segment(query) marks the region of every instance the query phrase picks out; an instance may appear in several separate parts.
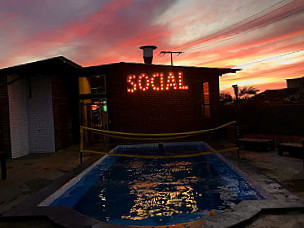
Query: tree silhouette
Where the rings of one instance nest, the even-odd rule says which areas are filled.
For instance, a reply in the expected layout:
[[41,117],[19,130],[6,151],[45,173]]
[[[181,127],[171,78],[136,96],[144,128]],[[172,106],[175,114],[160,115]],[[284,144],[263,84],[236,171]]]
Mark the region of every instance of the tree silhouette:
[[232,96],[228,93],[227,92],[224,92],[220,93],[220,102],[222,103],[226,103],[234,101],[233,100]]
[[240,90],[239,95],[239,97],[244,97],[252,95],[256,95],[259,90],[251,86],[249,87],[244,87]]
[[253,87],[254,86],[247,87],[243,87],[243,88],[239,90],[239,89],[238,85],[234,85],[232,86],[234,90],[235,98],[236,100],[241,99],[246,99],[252,95],[256,95],[259,90]]

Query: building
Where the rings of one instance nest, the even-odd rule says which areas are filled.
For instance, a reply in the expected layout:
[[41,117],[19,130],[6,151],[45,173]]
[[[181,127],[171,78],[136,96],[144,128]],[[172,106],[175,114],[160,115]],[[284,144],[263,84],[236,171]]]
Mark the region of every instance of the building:
[[63,57],[53,58],[17,66],[7,68],[0,70],[0,132],[1,136],[0,145],[13,158],[20,157],[30,153],[53,152],[79,141],[79,124],[101,129],[129,132],[159,133],[188,131],[208,128],[217,125],[217,113],[219,98],[219,76],[228,73],[235,73],[237,69],[221,68],[188,67],[131,63],[117,63],[97,66],[83,67]]
[[287,88],[304,88],[304,77],[299,78],[287,79],[286,78]]
[[251,100],[256,102],[257,103],[261,106],[277,105],[294,104],[303,104],[304,98],[303,94],[304,84],[304,77],[299,78],[287,79],[286,80],[287,88],[272,90],[266,90],[263,92],[258,94],[251,98]]
[[[120,63],[83,68],[84,72],[81,85],[80,95],[82,107],[89,105],[107,105],[106,111],[107,115],[103,114],[105,123],[103,128],[117,131],[132,132],[140,132],[159,133],[189,131],[193,130],[204,129],[213,126],[216,122],[217,111],[219,99],[219,76],[226,73],[233,73],[237,70],[230,69],[187,67],[148,64],[128,63]],[[84,125],[91,125],[88,121],[84,119]],[[97,88],[97,85],[106,85],[102,88]],[[104,108],[98,108],[104,113]],[[86,113],[81,116],[91,116]],[[91,120],[92,125],[97,121]]]
[[303,81],[303,77],[301,78],[287,79],[287,88],[272,90],[267,90],[250,98],[248,102],[244,104],[243,111],[243,115],[242,113],[244,124],[250,129],[251,133],[265,134],[272,135],[273,138],[288,138],[289,136],[304,137],[303,127],[304,129],[304,87],[300,85]]
[[0,115],[0,148],[8,152],[12,158],[17,158],[32,153],[37,153],[54,152],[59,149],[78,141],[79,126],[78,83],[78,76],[82,67],[63,57],[57,57],[31,63],[11,67],[0,70],[0,104],[1,108]]

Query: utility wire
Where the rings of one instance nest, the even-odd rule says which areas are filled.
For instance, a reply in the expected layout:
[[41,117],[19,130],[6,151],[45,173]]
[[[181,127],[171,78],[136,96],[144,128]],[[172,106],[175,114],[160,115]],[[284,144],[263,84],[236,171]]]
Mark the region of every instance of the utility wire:
[[[192,48],[193,51],[216,45],[217,44],[221,42],[229,40],[234,38],[241,33],[249,32],[268,25],[270,24],[294,15],[301,13],[304,9],[304,5],[302,5],[288,12],[281,14],[279,18],[263,21],[264,18],[269,16],[269,14],[273,13],[289,6],[297,1],[293,1],[271,11],[265,15],[259,16],[259,17],[245,23],[244,22],[251,18],[264,12],[285,1],[287,0],[283,0],[247,18],[246,18],[239,22],[235,24],[224,29],[220,30],[197,41],[198,44],[193,44],[195,45],[199,45],[198,41],[199,42],[202,43],[207,42],[212,39],[218,36],[219,37],[226,35],[227,36],[230,32],[231,36],[223,39],[217,40],[216,42],[207,44],[203,46],[197,47]],[[261,20],[261,24],[259,25],[253,25],[253,28],[244,31],[234,32],[245,26],[249,25],[254,22],[259,21],[257,20]],[[234,34],[232,33],[235,32]],[[190,48],[192,47],[187,47]]]
[[196,41],[197,42],[199,42],[205,39],[206,39],[207,42],[209,38],[210,39],[214,36],[218,34],[224,33],[228,31],[229,33],[229,29],[230,29],[244,22],[249,19],[254,17],[272,8],[279,4],[282,4],[280,3],[284,2],[288,0],[283,0],[263,10],[248,17],[230,26],[213,33],[213,34],[208,35]]
[[[212,34],[202,38],[195,42],[200,42],[200,41],[205,39],[207,43],[209,38],[209,41],[213,37],[218,34],[224,33],[228,30],[230,33],[239,28],[235,28],[229,31],[229,29],[230,29],[237,26],[237,25],[241,24],[247,20],[256,16],[270,9],[271,9],[277,5],[278,5],[288,0],[283,0],[281,1],[276,3],[259,12],[252,15],[230,26],[226,28],[220,30]],[[274,11],[284,7],[292,3],[292,2],[289,3],[281,7],[270,12],[270,13]],[[257,17],[256,19],[255,19],[244,24],[243,26],[258,19]],[[162,53],[160,52],[156,58],[159,58]],[[229,38],[223,39],[225,40],[232,39],[230,36]],[[199,49],[204,47],[197,47]],[[198,44],[197,44],[195,45],[200,45]]]
[[[263,17],[267,17],[270,14],[274,12],[287,7],[297,1],[294,1],[282,6],[269,12],[268,14],[260,16],[259,17],[247,22],[248,19],[260,14],[274,7],[274,6],[283,2],[287,0],[284,0],[280,2],[271,6],[266,9],[255,14],[235,24],[212,34],[201,39],[201,40],[205,39],[206,41],[204,42],[208,42],[208,38],[209,40],[217,36],[221,36],[226,35],[227,37],[227,33],[232,33],[235,31],[239,30],[240,28],[250,24],[260,19],[263,19]],[[225,39],[217,40],[217,42],[219,42],[232,39],[233,38],[240,33],[242,33],[254,30],[258,26],[256,26],[250,30],[237,32],[234,34],[232,34],[232,37],[229,37]],[[266,25],[264,24],[268,22],[266,21],[262,23],[262,27]],[[281,20],[281,18],[279,18],[275,21]],[[285,12],[283,15],[289,12]],[[246,23],[243,24],[243,22],[246,22]],[[197,47],[200,48],[202,47]]]
[[294,51],[286,53],[285,53],[278,55],[262,59],[247,63],[243,64],[245,65],[239,64],[239,66],[237,67],[235,67],[233,68],[246,67],[246,65],[250,65],[256,63],[267,61],[270,61],[276,58],[289,55],[300,52],[303,52],[304,50],[296,50],[298,51]]
[[[253,31],[260,28],[269,25],[267,24],[259,27],[256,27],[246,31],[239,32],[234,35],[233,35],[230,37],[224,38],[226,39],[217,40],[215,43],[207,44],[201,47],[198,47],[191,50],[196,50],[194,51],[201,49],[213,46],[219,43],[233,39],[242,34],[239,33],[244,33]],[[283,18],[276,19],[276,20],[272,22],[270,23],[274,23],[278,21],[286,18],[290,16],[294,16],[295,14],[291,15],[284,16]],[[296,14],[301,13],[303,10],[304,12],[304,8],[302,9],[297,10]]]

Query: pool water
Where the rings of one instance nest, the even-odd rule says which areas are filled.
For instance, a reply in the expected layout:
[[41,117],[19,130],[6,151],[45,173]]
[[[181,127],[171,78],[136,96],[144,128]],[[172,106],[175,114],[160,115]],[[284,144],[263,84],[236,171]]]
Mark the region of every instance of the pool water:
[[[209,155],[187,158],[153,159],[131,158],[107,156],[74,185],[68,189],[58,198],[49,205],[54,206],[62,205],[69,206],[83,214],[96,219],[110,223],[130,225],[165,225],[183,223],[207,218],[212,214],[217,214],[230,209],[243,200],[260,200],[272,198],[267,193],[236,169],[220,155],[213,154]],[[193,143],[177,143],[165,144],[164,150],[168,152],[194,149],[198,152],[212,150],[205,143],[201,142]],[[151,153],[158,147],[152,143],[147,146],[127,146],[117,148],[115,152],[130,152],[137,153],[141,150]]]

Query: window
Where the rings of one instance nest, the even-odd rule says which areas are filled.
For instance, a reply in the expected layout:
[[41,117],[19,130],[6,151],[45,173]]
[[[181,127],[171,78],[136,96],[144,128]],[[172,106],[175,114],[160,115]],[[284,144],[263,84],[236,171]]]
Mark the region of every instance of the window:
[[94,95],[99,95],[106,94],[106,85],[105,81],[106,83],[105,75],[96,75],[98,76],[94,76],[90,78],[91,80],[91,94]]
[[202,110],[203,118],[210,118],[210,99],[209,86],[209,82],[203,82],[202,85],[203,94],[202,99]]

